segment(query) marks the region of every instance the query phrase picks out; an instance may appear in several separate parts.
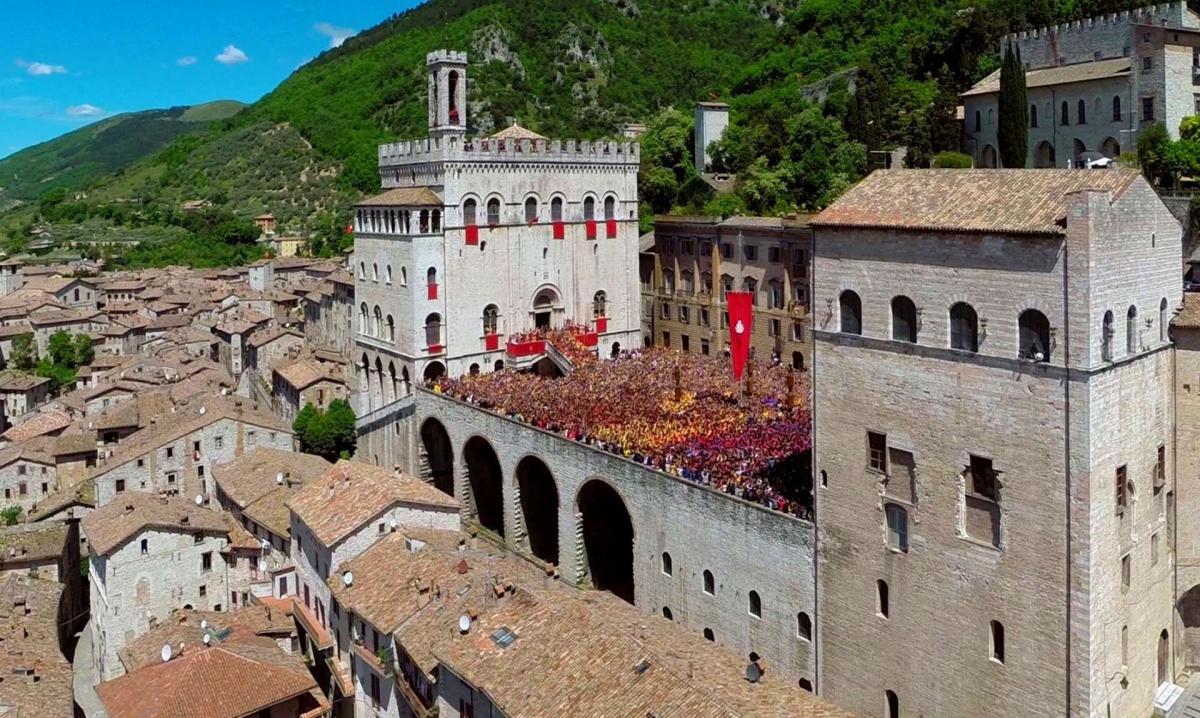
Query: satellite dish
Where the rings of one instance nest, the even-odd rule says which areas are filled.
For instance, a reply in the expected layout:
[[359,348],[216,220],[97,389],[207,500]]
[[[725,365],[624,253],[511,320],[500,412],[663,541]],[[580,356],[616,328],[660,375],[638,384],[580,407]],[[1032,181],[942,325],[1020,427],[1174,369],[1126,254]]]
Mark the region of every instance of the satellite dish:
[[468,633],[471,625],[471,620],[469,616],[464,614],[459,617],[458,621],[458,625],[460,633],[464,634]]
[[749,663],[746,669],[746,679],[752,683],[756,683],[762,678],[762,672],[756,663]]
[[202,620],[200,624],[200,626],[202,630],[206,630],[208,628],[208,624],[207,620]]
[[199,414],[203,416],[206,412],[206,408],[202,405],[199,409]]
[[198,494],[195,498],[195,502],[197,506],[201,506],[203,504],[204,498],[202,495]]
[[342,579],[345,586],[348,587],[352,586],[353,582],[353,575],[351,571],[345,571],[342,575]]
[[210,645],[211,641],[211,634],[207,633],[205,633],[202,638],[203,642],[206,646]]
[[168,644],[164,644],[161,649],[160,653],[161,661],[166,662],[170,660],[172,656],[172,647]]
[[275,479],[277,484],[281,486],[284,482],[284,474],[281,472],[277,472]]

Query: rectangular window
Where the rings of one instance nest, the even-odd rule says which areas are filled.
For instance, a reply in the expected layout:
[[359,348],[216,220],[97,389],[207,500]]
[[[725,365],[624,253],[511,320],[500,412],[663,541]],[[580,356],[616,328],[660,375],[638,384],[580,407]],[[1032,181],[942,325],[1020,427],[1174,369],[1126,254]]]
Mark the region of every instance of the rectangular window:
[[1144,56],[1142,59],[1142,72],[1150,72],[1153,68],[1153,56]]
[[699,309],[698,320],[699,326],[706,327],[710,327],[710,322],[709,309],[704,307]]
[[167,484],[170,486],[174,486],[176,483],[177,476],[175,472],[168,472],[166,475]]
[[721,254],[724,259],[732,259],[732,245],[728,244],[722,244],[721,247]]
[[769,322],[769,335],[773,337],[777,337],[781,335],[781,321],[778,319],[771,319]]
[[728,311],[722,311],[722,317],[721,328],[725,329],[729,328],[729,316]]
[[701,241],[699,247],[699,252],[701,256],[711,256],[712,246],[711,242],[707,241]]
[[671,346],[671,340],[670,333],[666,331],[662,331],[662,346],[668,348]]
[[1157,458],[1155,467],[1154,482],[1153,486],[1155,495],[1159,493],[1165,484],[1165,466],[1166,462],[1164,445],[1160,445],[1157,450]]
[[256,442],[256,432],[253,430],[248,430],[246,433],[246,440],[247,444],[253,446]]
[[380,703],[380,683],[378,675],[372,673],[370,677],[370,694],[373,705],[378,707]]
[[121,493],[125,491],[125,479],[117,479],[115,482],[115,489],[116,493]]
[[173,458],[174,454],[174,448],[172,447],[167,447],[165,451],[166,458],[171,459],[169,458]]
[[768,255],[770,263],[779,263],[780,261],[781,251],[779,247],[769,247]]
[[868,466],[871,470],[886,473],[887,468],[886,449],[887,443],[885,434],[867,431],[868,451]]
[[24,464],[20,464],[17,468],[17,473],[20,477],[26,475],[27,468]]
[[792,341],[803,342],[804,340],[803,327],[802,322],[797,321],[792,323]]
[[681,335],[681,348],[685,353],[690,351],[690,339],[688,335]]
[[138,468],[143,468],[144,466],[144,459],[140,458],[138,458],[136,464]]
[[1141,120],[1144,122],[1154,121],[1155,117],[1154,106],[1154,96],[1148,96],[1141,99],[1142,109],[1142,116]]
[[693,242],[690,240],[683,240],[681,243],[681,254],[688,255],[692,255],[693,251]]
[[26,482],[20,482],[18,485],[18,494],[21,496],[27,496],[27,486]]
[[1127,505],[1127,467],[1123,465],[1116,468],[1115,476],[1115,496],[1116,514],[1122,515]]
[[885,507],[887,530],[887,541],[889,549],[899,552],[908,552],[908,521],[907,510],[898,504],[888,503]]
[[701,339],[701,354],[707,357],[710,353],[710,347],[709,340],[705,339]]
[[681,305],[679,308],[679,321],[686,324],[690,322],[690,312],[689,307]]
[[217,436],[213,438],[215,449],[223,449],[223,436]]
[[987,458],[971,455],[969,468],[971,483],[970,490],[973,495],[994,501],[998,501],[997,482],[992,460]]
[[660,317],[663,319],[670,319],[670,305],[663,301],[660,306]]
[[743,253],[746,260],[751,261],[755,261],[757,258],[757,246],[753,244],[747,244],[743,246]]
[[200,597],[206,597],[207,593],[207,587],[204,585],[200,585],[199,588],[198,593]]
[[201,555],[202,561],[202,571],[210,571],[212,568],[212,552],[206,552]]

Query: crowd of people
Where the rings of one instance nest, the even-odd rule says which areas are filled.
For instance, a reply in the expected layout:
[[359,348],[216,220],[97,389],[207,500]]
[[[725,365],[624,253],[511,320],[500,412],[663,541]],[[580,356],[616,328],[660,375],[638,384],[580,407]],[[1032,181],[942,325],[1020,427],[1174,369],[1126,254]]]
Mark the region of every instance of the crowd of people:
[[732,381],[728,357],[689,355],[655,348],[604,361],[581,361],[568,377],[552,378],[505,370],[489,374],[438,379],[434,390],[698,483],[793,515],[808,516],[810,483],[783,469],[793,465],[786,460],[811,448],[808,376],[781,365],[753,362],[739,386]]
[[554,329],[541,329],[526,331],[510,336],[508,342],[514,344],[525,344],[538,341],[545,341],[551,344],[576,367],[597,361],[597,355],[594,347],[585,346],[580,339],[581,335],[592,333],[594,331],[587,326],[568,323],[565,327]]

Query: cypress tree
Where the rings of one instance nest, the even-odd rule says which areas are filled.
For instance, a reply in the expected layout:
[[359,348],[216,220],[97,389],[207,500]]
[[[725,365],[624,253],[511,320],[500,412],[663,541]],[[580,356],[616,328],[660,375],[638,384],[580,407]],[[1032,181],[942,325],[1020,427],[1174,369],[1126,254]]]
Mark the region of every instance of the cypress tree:
[[1028,109],[1024,68],[1020,58],[1019,49],[1010,41],[1002,62],[1000,78],[1000,91],[998,99],[998,123],[997,136],[1001,166],[1011,168],[1025,168],[1027,159],[1028,133]]

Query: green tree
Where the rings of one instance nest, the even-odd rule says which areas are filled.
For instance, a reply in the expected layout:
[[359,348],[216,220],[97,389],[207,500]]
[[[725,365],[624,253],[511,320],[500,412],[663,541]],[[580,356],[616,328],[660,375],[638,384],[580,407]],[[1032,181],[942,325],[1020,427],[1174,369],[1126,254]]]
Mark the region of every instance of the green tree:
[[47,345],[49,359],[53,364],[69,368],[75,368],[76,351],[74,342],[70,333],[61,330],[54,333],[50,338]]
[[5,526],[13,526],[18,524],[22,511],[21,507],[17,506],[10,506],[0,511],[0,518]]
[[75,336],[74,347],[75,366],[77,367],[89,364],[94,360],[95,355],[95,351],[92,339],[87,333],[80,333]]
[[12,348],[11,361],[14,368],[24,371],[32,370],[37,362],[37,352],[33,334],[31,333],[25,333],[15,337],[12,344]]
[[952,168],[956,169],[969,168],[973,167],[973,160],[971,156],[960,152],[950,151],[944,151],[936,154],[933,159],[933,167],[938,168]]
[[292,428],[295,435],[302,440],[305,435],[308,427],[313,420],[318,415],[318,411],[312,403],[307,403],[297,414],[293,422]]
[[337,399],[331,402],[326,414],[326,419],[339,457],[346,458],[353,454],[356,447],[356,415],[347,400]]
[[1200,140],[1200,115],[1193,115],[1183,118],[1180,124],[1180,138],[1183,140]]
[[1028,127],[1029,119],[1024,66],[1021,61],[1019,48],[1010,40],[1001,65],[997,137],[1001,166],[1009,168],[1022,168],[1026,166],[1028,151]]
[[1156,122],[1145,128],[1139,134],[1137,140],[1137,153],[1138,161],[1146,178],[1153,184],[1159,184],[1162,179],[1169,178],[1167,162],[1171,140],[1164,124]]

